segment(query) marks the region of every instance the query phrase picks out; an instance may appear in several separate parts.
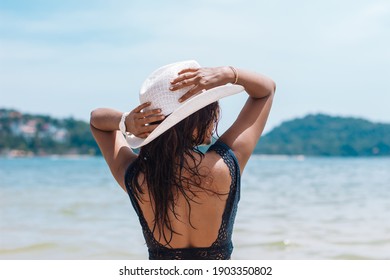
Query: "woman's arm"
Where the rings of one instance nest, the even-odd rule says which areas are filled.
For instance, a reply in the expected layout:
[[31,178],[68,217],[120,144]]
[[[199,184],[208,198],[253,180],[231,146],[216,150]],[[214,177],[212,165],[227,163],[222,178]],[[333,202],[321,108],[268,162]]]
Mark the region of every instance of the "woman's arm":
[[[131,162],[135,160],[137,156],[128,145],[123,135],[119,130],[119,124],[123,113],[112,109],[100,108],[91,112],[90,125],[92,133],[110,169],[112,174],[120,186],[126,191],[124,180],[125,171]],[[144,138],[155,129],[156,125],[146,125],[156,121],[160,121],[165,117],[158,114],[160,113],[158,109],[141,112],[142,110],[147,108],[151,104],[145,103],[132,110],[125,120],[126,131],[139,137]]]
[[270,110],[275,90],[275,83],[269,78],[260,74],[240,69],[233,69],[230,67],[216,67],[213,68],[186,69],[180,72],[178,77],[172,83],[172,91],[186,86],[193,85],[193,88],[186,93],[179,101],[184,101],[204,89],[208,89],[228,83],[235,83],[238,74],[237,84],[242,85],[245,89],[249,96],[247,101],[233,125],[219,138],[224,142],[231,147],[238,159],[241,171],[242,172],[258,141],[265,126]]
[[220,138],[223,142],[230,146],[236,155],[238,159],[241,171],[243,171],[260,138],[266,124],[267,119],[269,115],[272,104],[273,98],[276,88],[274,81],[263,75],[251,72],[245,70],[237,69],[238,79],[237,84],[243,85],[249,96],[246,102],[236,120],[232,125]]

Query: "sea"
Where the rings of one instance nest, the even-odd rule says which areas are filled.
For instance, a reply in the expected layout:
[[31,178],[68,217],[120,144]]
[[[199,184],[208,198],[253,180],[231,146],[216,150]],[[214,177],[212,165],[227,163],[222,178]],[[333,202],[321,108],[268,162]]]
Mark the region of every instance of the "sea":
[[[253,155],[242,176],[242,191],[233,234],[234,250],[231,259],[242,260],[323,260],[390,259],[390,158],[363,158],[264,156]],[[148,258],[146,246],[137,217],[125,192],[117,185],[103,159],[99,157],[34,157],[30,158],[0,158],[0,259],[49,260],[53,259],[74,260],[140,260]]]

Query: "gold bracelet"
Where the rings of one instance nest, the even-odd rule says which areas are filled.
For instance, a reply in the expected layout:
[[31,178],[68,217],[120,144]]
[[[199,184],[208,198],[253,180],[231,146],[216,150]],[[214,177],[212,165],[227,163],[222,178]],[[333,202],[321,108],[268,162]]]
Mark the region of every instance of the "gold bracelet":
[[234,73],[235,77],[235,80],[233,84],[236,84],[238,81],[238,73],[236,69],[232,66],[229,66]]

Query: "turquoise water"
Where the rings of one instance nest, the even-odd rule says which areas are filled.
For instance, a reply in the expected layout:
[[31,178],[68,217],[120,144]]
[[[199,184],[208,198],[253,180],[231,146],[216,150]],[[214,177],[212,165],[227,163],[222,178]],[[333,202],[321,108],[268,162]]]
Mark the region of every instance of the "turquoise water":
[[[242,177],[242,194],[235,225],[233,259],[390,259],[390,158],[328,158],[272,157],[252,156]],[[113,180],[102,158],[24,158],[14,159],[0,158],[0,259],[147,259],[147,251],[138,221],[127,196]]]

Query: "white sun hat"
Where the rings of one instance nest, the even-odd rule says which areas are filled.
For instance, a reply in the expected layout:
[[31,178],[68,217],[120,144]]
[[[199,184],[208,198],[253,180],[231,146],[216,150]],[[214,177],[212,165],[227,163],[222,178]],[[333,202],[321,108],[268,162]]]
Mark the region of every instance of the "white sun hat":
[[239,85],[228,84],[205,90],[181,103],[177,100],[182,96],[191,88],[191,86],[173,91],[169,89],[171,85],[171,81],[178,77],[178,72],[184,69],[191,68],[200,68],[200,64],[193,60],[174,63],[164,66],[154,71],[144,82],[140,90],[139,98],[141,104],[147,102],[152,102],[148,109],[162,109],[161,114],[168,116],[155,129],[147,138],[140,138],[128,133],[126,137],[127,141],[131,148],[139,148],[149,143],[169,129],[187,117],[208,105],[220,99],[240,92],[245,89]]

